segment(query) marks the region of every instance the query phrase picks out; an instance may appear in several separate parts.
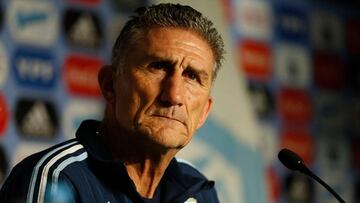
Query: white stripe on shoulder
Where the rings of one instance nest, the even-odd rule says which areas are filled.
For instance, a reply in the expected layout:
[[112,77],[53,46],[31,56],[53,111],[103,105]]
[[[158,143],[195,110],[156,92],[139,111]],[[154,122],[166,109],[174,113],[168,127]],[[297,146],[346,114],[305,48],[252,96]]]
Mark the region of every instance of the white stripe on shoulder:
[[34,168],[31,178],[28,192],[26,200],[26,203],[32,203],[33,199],[35,185],[39,171],[39,169],[43,164],[46,159],[57,152],[73,144],[78,143],[76,140],[65,145],[59,146],[59,147],[54,149],[46,154],[42,157]]
[[46,188],[48,175],[50,167],[58,161],[58,160],[67,155],[75,152],[83,148],[83,146],[79,144],[77,144],[61,152],[52,158],[44,167],[42,171],[40,182],[38,198],[37,197],[37,202],[42,203],[43,203],[45,199],[44,200]]
[[67,159],[60,163],[56,169],[54,171],[52,177],[52,182],[53,182],[51,191],[56,193],[57,192],[58,180],[60,172],[65,168],[71,164],[75,162],[79,162],[85,160],[88,156],[87,152],[86,151],[81,154],[77,156],[67,158]]
[[174,158],[180,163],[183,163],[191,166],[192,167],[196,169],[196,166],[190,162],[186,160],[178,158]]

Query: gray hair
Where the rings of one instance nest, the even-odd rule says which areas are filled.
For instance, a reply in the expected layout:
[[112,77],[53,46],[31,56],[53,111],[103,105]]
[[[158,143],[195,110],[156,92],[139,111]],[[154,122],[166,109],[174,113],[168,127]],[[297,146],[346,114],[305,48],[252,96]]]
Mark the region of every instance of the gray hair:
[[141,7],[136,10],[137,16],[132,16],[121,31],[113,47],[112,54],[112,65],[118,72],[118,67],[122,65],[123,57],[127,54],[125,54],[131,46],[136,41],[145,34],[147,30],[153,27],[168,27],[179,28],[195,32],[207,42],[211,48],[215,59],[215,66],[213,72],[213,79],[215,79],[218,71],[221,67],[224,53],[224,45],[223,40],[211,21],[206,18],[199,12],[191,7],[178,4],[171,4],[168,3],[164,4],[160,4],[147,7]]

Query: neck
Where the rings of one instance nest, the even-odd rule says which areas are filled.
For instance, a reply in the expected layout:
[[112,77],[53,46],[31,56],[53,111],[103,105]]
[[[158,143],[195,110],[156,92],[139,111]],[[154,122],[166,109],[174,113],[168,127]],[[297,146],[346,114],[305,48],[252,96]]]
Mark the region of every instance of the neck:
[[[159,146],[153,145],[148,142],[140,141],[137,139],[130,139],[137,136],[128,135],[128,133],[109,130],[107,129],[115,129],[108,126],[104,121],[101,126],[100,132],[105,143],[110,149],[113,155],[114,159],[123,161],[128,174],[131,179],[134,183],[137,191],[142,197],[149,198],[153,197],[163,175],[166,169],[178,150],[176,149],[165,149]],[[112,132],[119,132],[115,134]]]
[[165,171],[171,160],[172,159],[165,159],[165,158],[160,160],[160,162],[155,162],[151,159],[144,160],[140,162],[128,163],[125,162],[125,166],[130,178],[131,178],[135,185],[137,191],[142,197],[151,198],[153,197],[158,186]]

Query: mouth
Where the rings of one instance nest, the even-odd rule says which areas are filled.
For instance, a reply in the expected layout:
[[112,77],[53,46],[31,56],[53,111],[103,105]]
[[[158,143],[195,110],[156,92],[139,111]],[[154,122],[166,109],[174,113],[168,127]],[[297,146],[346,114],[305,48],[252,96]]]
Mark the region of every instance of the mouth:
[[177,118],[173,117],[166,116],[162,115],[152,115],[155,117],[164,118],[162,119],[167,119],[171,120],[176,121],[184,125],[185,127],[186,125],[187,124],[183,121]]

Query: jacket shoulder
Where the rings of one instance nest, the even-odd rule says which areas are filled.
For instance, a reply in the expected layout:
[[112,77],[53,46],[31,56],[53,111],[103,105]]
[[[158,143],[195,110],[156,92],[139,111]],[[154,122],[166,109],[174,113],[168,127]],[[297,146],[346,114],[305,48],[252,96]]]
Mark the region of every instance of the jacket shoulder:
[[[178,163],[179,168],[184,176],[182,177],[184,182],[182,183],[186,182],[186,184],[190,186],[190,187],[186,193],[193,194],[189,196],[191,196],[197,201],[195,202],[203,203],[201,202],[212,203],[219,203],[214,181],[209,181],[194,165],[187,161],[177,158],[175,159]],[[191,198],[187,200],[189,202]]]
[[81,153],[85,153],[83,148],[76,139],[66,141],[44,150],[29,156],[20,162],[14,167],[4,183],[0,191],[0,202],[22,202],[32,202],[33,199],[40,197],[44,197],[49,184],[54,182],[53,181],[60,176],[56,172],[58,168],[64,166],[63,162]]
[[192,163],[183,159],[176,158],[176,160],[181,171],[186,175],[192,176],[198,178],[205,180],[208,180],[205,175],[200,172]]

